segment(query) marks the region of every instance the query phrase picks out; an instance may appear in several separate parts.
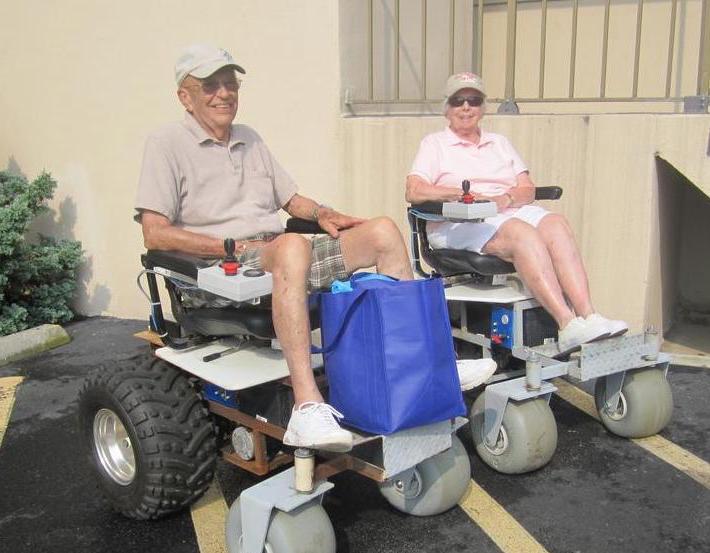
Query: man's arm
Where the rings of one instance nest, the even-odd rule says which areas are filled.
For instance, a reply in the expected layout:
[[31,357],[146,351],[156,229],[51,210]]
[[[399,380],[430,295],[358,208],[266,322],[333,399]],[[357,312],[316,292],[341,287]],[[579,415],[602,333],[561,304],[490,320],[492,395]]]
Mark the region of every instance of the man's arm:
[[[154,211],[141,210],[141,221],[145,248],[155,250],[171,250],[199,256],[218,258],[224,256],[223,241],[220,239],[184,230],[172,225],[167,217]],[[246,247],[241,243],[237,243],[237,252]]]
[[363,219],[345,215],[331,208],[325,206],[321,206],[313,200],[305,197],[295,193],[288,202],[282,208],[293,217],[314,221],[318,222],[319,226],[335,239],[339,234],[339,230],[350,228],[362,223]]

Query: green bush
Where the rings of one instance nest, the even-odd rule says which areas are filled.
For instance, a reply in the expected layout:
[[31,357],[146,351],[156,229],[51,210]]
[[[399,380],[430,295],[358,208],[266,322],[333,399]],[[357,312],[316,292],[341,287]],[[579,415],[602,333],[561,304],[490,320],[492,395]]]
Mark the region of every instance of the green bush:
[[44,323],[62,323],[71,320],[74,315],[68,305],[76,289],[76,272],[82,256],[80,241],[61,240],[40,236],[38,243],[28,243],[26,235],[31,221],[40,213],[47,210],[46,201],[51,198],[57,183],[46,172],[30,183],[23,177],[0,171],[0,335],[5,335]]

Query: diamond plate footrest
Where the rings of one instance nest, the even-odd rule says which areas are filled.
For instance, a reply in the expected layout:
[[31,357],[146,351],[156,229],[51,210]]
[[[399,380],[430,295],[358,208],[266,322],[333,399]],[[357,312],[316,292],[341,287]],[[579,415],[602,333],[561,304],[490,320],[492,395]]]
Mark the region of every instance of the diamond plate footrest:
[[579,354],[578,363],[569,368],[569,375],[579,380],[584,381],[636,368],[652,366],[669,362],[671,356],[658,352],[658,342],[656,338],[649,340],[645,334],[638,335],[617,337],[583,345]]

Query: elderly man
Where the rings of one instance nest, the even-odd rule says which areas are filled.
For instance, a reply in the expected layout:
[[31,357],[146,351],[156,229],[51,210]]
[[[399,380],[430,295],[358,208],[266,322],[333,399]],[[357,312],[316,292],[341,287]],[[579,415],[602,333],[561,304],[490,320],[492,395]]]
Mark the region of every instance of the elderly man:
[[[315,383],[310,363],[310,330],[307,306],[307,289],[327,287],[333,280],[346,278],[357,269],[374,266],[381,272],[400,279],[413,279],[405,244],[396,225],[388,218],[364,220],[348,216],[297,193],[296,185],[272,155],[257,133],[246,125],[232,124],[237,112],[240,82],[235,73],[245,73],[227,51],[198,43],[187,48],[179,58],[175,67],[178,97],[186,112],[184,120],[162,127],[147,139],[136,201],[137,219],[141,224],[146,248],[179,251],[200,256],[219,257],[224,256],[223,241],[227,236],[236,239],[239,262],[265,269],[273,274],[273,321],[292,379],[295,404],[284,439],[286,445],[345,451],[352,447],[352,435],[337,424],[338,413],[325,403]],[[285,234],[277,212],[282,209],[292,216],[316,221],[326,233],[310,240],[295,234]]]

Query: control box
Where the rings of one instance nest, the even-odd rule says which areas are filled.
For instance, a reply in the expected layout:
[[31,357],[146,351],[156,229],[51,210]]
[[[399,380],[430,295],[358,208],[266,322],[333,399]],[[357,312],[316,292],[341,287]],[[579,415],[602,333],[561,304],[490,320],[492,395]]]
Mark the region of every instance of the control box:
[[446,202],[442,204],[442,216],[455,219],[464,220],[478,220],[497,215],[498,212],[496,203],[491,201],[482,201],[468,204],[461,202]]
[[514,314],[513,310],[501,307],[496,307],[492,309],[491,318],[491,324],[490,339],[493,344],[500,345],[512,350],[513,345],[514,321]]
[[197,284],[199,288],[225,298],[238,302],[248,301],[271,293],[273,286],[272,274],[246,266],[240,266],[236,275],[230,276],[225,275],[223,270],[220,266],[216,265],[198,270]]

